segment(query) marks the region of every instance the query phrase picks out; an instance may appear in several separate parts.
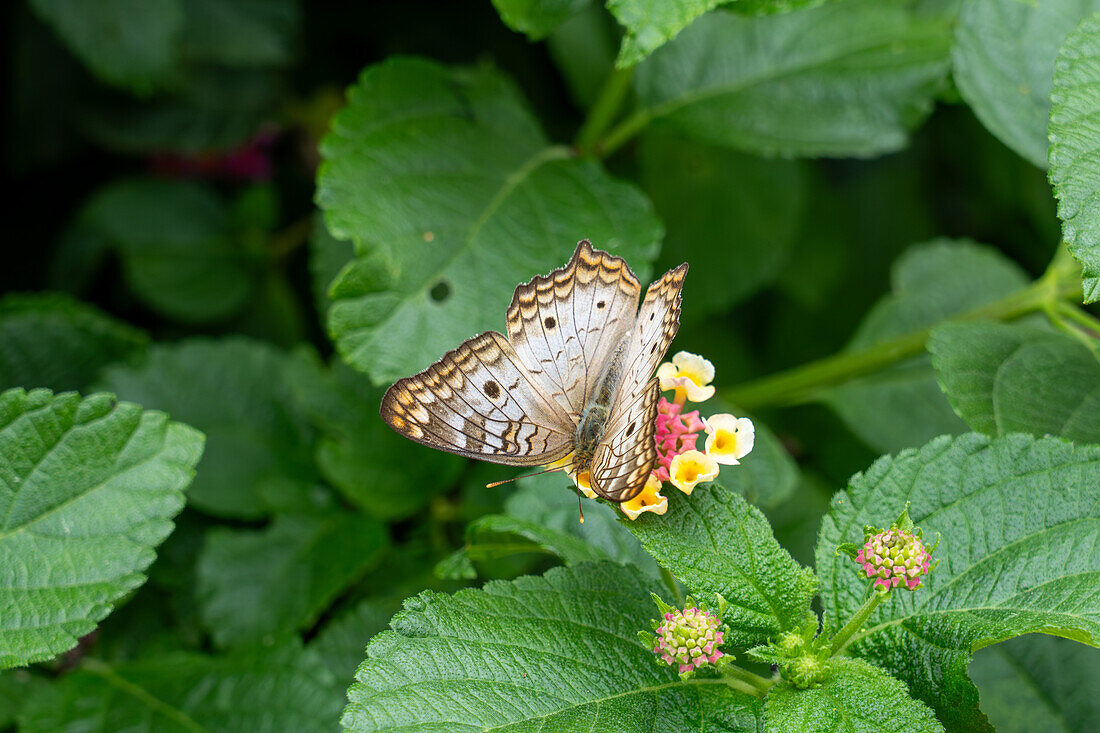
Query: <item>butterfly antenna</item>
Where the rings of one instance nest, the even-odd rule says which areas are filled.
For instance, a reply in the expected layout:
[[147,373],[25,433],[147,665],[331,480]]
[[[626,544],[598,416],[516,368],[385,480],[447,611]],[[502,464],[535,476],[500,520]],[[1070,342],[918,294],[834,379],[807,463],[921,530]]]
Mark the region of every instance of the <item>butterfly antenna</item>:
[[581,502],[581,496],[579,492],[577,495],[578,500],[579,518],[579,523],[582,524],[585,522],[583,511],[583,508]]
[[541,471],[514,477],[509,479],[493,482],[486,484],[486,488],[492,488],[521,479],[553,472],[566,470],[564,465],[560,467],[550,468]]

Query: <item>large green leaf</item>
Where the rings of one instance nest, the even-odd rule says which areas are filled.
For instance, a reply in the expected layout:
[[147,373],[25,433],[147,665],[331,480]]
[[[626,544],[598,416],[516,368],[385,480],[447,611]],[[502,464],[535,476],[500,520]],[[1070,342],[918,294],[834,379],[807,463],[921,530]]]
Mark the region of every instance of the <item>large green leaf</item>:
[[658,562],[686,584],[691,591],[704,597],[719,592],[731,604],[725,616],[732,630],[727,639],[739,646],[751,646],[762,643],[781,630],[798,627],[802,622],[818,583],[811,571],[798,565],[773,537],[771,528],[763,514],[739,496],[714,483],[696,488],[690,497],[681,495],[670,497],[668,512],[662,516],[646,514],[629,524],[629,528]]
[[493,4],[505,24],[515,31],[525,33],[531,41],[544,38],[558,28],[561,24],[592,3],[592,0],[493,0]]
[[766,700],[765,712],[768,733],[934,733],[944,729],[927,706],[909,697],[906,686],[877,667],[858,659],[840,658],[829,662],[830,670],[826,679],[809,689],[799,689],[787,682],[781,682],[770,690]]
[[180,0],[31,0],[30,5],[40,17],[51,25],[66,44],[101,81],[144,94],[165,81],[173,68],[178,40],[183,28],[184,15]]
[[5,346],[0,352],[0,389],[18,386],[29,387],[46,387],[56,391],[84,389],[97,377],[101,368],[109,363],[136,357],[144,351],[149,339],[143,332],[113,319],[97,309],[61,294],[40,293],[27,295],[9,294],[0,301],[0,342]]
[[38,690],[49,685],[48,678],[26,669],[16,669],[0,672],[0,730],[14,730],[14,725],[29,698],[36,694]]
[[607,8],[626,30],[616,64],[620,67],[631,67],[673,38],[696,18],[721,4],[725,0],[607,0]]
[[1066,334],[1033,328],[992,323],[965,324],[944,324],[932,332],[928,345],[940,384],[956,412],[975,430],[992,435],[1022,432],[1038,436],[1053,434],[1079,442],[1100,443],[1100,360],[1079,341]]
[[[1022,269],[993,249],[962,240],[940,239],[911,248],[895,263],[892,273],[892,291],[869,311],[846,349],[854,352],[973,309],[1014,292],[1027,284],[1028,278]],[[894,451],[921,444],[942,433],[961,433],[965,428],[938,387],[928,356],[921,355],[827,392],[825,399],[855,433],[878,451]]]
[[231,517],[258,518],[274,510],[299,508],[310,503],[308,493],[317,479],[311,456],[311,431],[295,407],[285,376],[287,355],[263,343],[236,338],[219,341],[195,340],[150,348],[146,361],[138,366],[113,366],[104,371],[103,386],[122,397],[164,410],[206,432],[208,446],[189,498],[191,505],[209,513]]
[[191,480],[202,451],[202,434],[185,425],[167,420],[167,416],[99,393],[83,399],[73,392],[54,396],[50,391],[12,389],[0,395],[0,527],[0,659],[0,669],[45,660],[71,648],[111,611],[114,601],[146,581],[143,572],[155,558],[154,550],[173,529],[172,519],[184,505],[183,490]]
[[572,568],[557,568],[540,577],[524,577],[511,582],[492,581],[479,590],[465,590],[450,596],[427,592],[406,601],[406,609],[391,621],[392,629],[373,638],[348,694],[349,700],[342,722],[350,731],[443,731],[463,733],[478,731],[614,731],[618,733],[669,732],[711,726],[726,731],[759,731],[761,701],[736,691],[717,678],[679,683],[673,668],[654,664],[652,652],[639,642],[638,633],[657,612],[648,594],[652,589],[637,572],[615,564],[587,564]]
[[873,613],[848,650],[880,665],[910,685],[911,692],[934,708],[949,730],[989,730],[966,670],[972,651],[1024,633],[1045,632],[1100,646],[1100,548],[1094,540],[1100,528],[1100,507],[1095,498],[1100,479],[1100,447],[1075,446],[1061,439],[1012,435],[991,440],[976,433],[954,439],[944,436],[921,448],[878,460],[867,471],[852,478],[849,488],[835,496],[822,525],[817,551],[817,570],[823,580],[822,599],[829,629],[834,630],[855,613],[867,596],[869,583],[854,562],[834,551],[842,542],[862,542],[864,525],[886,526],[909,501],[911,517],[931,542],[939,534],[938,566],[924,581],[927,587],[914,592],[897,591]]
[[962,96],[985,126],[1004,143],[1037,166],[1045,168],[1047,164],[1047,123],[1050,111],[1051,79],[1059,46],[1081,19],[1100,8],[1098,0],[1045,0],[1033,3],[1016,0],[965,0],[955,30],[955,43],[952,48],[955,80]]
[[216,731],[223,733],[329,732],[335,729],[340,707],[340,696],[331,672],[312,651],[304,651],[295,640],[271,647],[240,650],[222,657],[183,653],[170,654],[112,666],[93,659],[32,698],[21,716],[21,733],[143,733]]
[[511,516],[580,539],[618,562],[631,563],[655,577],[659,576],[658,569],[652,558],[641,546],[639,542],[618,519],[622,516],[619,510],[604,503],[584,501],[585,522],[580,522],[577,496],[568,478],[560,474],[547,474],[519,480],[519,489],[510,495],[505,502],[505,512]]
[[1100,300],[1100,195],[1100,163],[1097,159],[1100,137],[1092,121],[1100,96],[1100,13],[1084,20],[1066,39],[1059,52],[1054,72],[1050,121],[1048,129],[1050,176],[1058,202],[1058,215],[1063,225],[1063,238],[1072,254],[1082,264],[1084,299],[1086,303]]
[[981,706],[999,733],[1031,733],[1035,731],[1054,733],[1079,733],[1100,730],[1100,698],[1096,694],[1095,684],[1100,678],[1100,651],[1062,638],[1039,635],[1029,635],[1000,643],[979,651],[969,666],[969,673],[981,692]]
[[308,627],[338,594],[359,578],[380,559],[389,539],[384,526],[376,520],[343,510],[333,510],[313,515],[280,515],[265,531],[216,529],[209,532],[198,563],[199,594],[203,618],[216,643],[221,646],[239,645],[258,641],[267,636]]
[[594,161],[575,159],[567,148],[550,146],[512,84],[489,68],[451,70],[425,60],[399,58],[368,68],[348,94],[348,105],[336,118],[321,147],[324,161],[319,173],[317,198],[333,236],[355,242],[357,255],[333,285],[328,327],[343,357],[381,383],[421,369],[476,332],[504,326],[504,313],[516,284],[565,263],[580,238],[624,257],[643,278],[656,251],[661,229],[648,202],[634,186],[611,179]]
[[288,379],[296,399],[321,432],[314,453],[317,465],[325,479],[366,513],[385,519],[405,518],[423,508],[433,496],[452,488],[466,463],[463,459],[419,445],[392,431],[380,418],[378,412],[382,394],[365,376],[336,359],[326,369],[314,352],[304,351],[295,355],[289,364]]
[[686,135],[704,142],[770,155],[813,156],[868,156],[903,148],[909,134],[930,112],[935,94],[943,88],[948,67],[949,29],[945,19],[917,8],[914,2],[880,2],[876,0],[839,0],[819,7],[782,14],[748,18],[715,11],[696,22],[639,67],[635,78],[638,94],[650,117],[666,121]]
[[244,305],[254,289],[256,264],[234,237],[232,214],[226,203],[210,188],[191,182],[150,179],[130,179],[110,184],[95,194],[84,207],[66,237],[112,248],[120,256],[126,280],[136,295],[152,308],[169,317],[186,322],[202,322],[230,315]]
[[690,290],[684,295],[682,321],[688,321],[710,313],[721,312],[773,281],[786,261],[802,218],[806,189],[806,169],[800,161],[767,161],[730,150],[700,145],[656,130],[643,138],[640,159],[642,183],[667,227],[666,243],[658,265],[669,268],[687,260],[691,265]]

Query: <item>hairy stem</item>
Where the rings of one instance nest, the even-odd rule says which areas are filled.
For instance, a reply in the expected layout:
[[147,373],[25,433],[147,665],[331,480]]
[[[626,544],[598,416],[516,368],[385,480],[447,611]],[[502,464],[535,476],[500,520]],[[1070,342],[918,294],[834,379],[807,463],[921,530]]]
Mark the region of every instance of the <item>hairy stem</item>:
[[[821,390],[872,373],[897,362],[917,355],[924,351],[928,336],[938,323],[854,352],[836,354],[772,375],[723,390],[723,398],[740,408],[751,410],[767,406],[800,404],[814,399]],[[941,322],[980,320],[1009,321],[1033,312],[1042,311],[1068,298],[1080,298],[1080,281],[1075,269],[1063,266],[1063,260],[1057,257],[1044,275],[1027,287],[986,305],[947,319]]]
[[762,698],[775,683],[775,680],[757,675],[747,670],[732,664],[728,664],[720,668],[720,674],[729,683],[736,681],[741,683],[750,689],[746,690],[740,686],[736,688]]
[[578,133],[575,143],[577,147],[583,151],[592,150],[601,136],[615,118],[630,88],[633,71],[633,67],[624,69],[613,68]]
[[677,607],[682,608],[685,604],[685,600],[682,594],[678,583],[670,571],[663,567],[659,567],[661,577],[665,584],[671,592]]
[[647,109],[640,109],[613,128],[594,147],[596,154],[602,158],[608,156],[643,130],[650,123],[653,113]]
[[878,605],[889,596],[889,593],[880,593],[873,590],[870,596],[847,624],[836,634],[831,643],[832,655],[836,656],[845,648],[852,635],[860,629]]

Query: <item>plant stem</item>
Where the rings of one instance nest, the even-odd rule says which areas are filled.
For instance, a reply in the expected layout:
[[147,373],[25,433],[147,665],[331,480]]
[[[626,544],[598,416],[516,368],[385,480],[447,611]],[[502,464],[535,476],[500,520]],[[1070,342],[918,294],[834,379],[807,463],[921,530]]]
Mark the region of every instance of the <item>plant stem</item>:
[[606,157],[623,145],[648,125],[652,117],[652,112],[647,109],[640,109],[616,126],[601,140],[594,147],[596,154],[602,158]]
[[633,67],[624,69],[614,68],[608,76],[595,102],[589,111],[588,115],[578,133],[575,143],[578,148],[587,151],[594,147],[599,138],[615,118],[630,88],[633,71]]
[[775,683],[774,679],[765,678],[732,664],[728,664],[720,669],[720,673],[728,682],[737,681],[742,683],[752,689],[750,690],[742,690],[762,698],[766,693]]
[[833,656],[837,655],[842,651],[853,634],[861,628],[878,605],[889,596],[889,593],[882,593],[872,590],[870,596],[852,618],[836,635],[832,640],[831,647]]
[[1057,257],[1045,274],[1030,285],[1001,299],[935,324],[874,345],[858,351],[833,355],[772,375],[723,390],[724,400],[749,411],[765,406],[800,404],[811,400],[824,388],[837,385],[858,377],[868,375],[894,363],[921,353],[933,328],[943,323],[977,320],[1010,320],[1034,312],[1079,293],[1080,283],[1075,271],[1061,266],[1061,262]]
[[678,584],[675,578],[670,571],[663,567],[659,567],[661,577],[665,584],[671,592],[678,608],[683,608],[685,601]]

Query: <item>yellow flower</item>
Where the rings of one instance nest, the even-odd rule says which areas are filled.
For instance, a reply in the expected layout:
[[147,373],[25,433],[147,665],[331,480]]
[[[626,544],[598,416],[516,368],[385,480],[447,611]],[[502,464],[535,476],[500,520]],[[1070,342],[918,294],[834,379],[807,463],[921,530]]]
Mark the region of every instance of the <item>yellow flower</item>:
[[578,474],[570,472],[568,474],[578,487],[584,496],[591,499],[595,499],[597,495],[591,487],[591,481],[590,472],[584,471]]
[[633,521],[644,512],[651,512],[661,515],[667,511],[668,505],[668,499],[659,493],[663,483],[651,472],[642,492],[637,496],[620,504],[620,509]]
[[698,483],[710,481],[717,477],[719,470],[719,465],[712,457],[697,450],[688,450],[674,457],[669,468],[670,480],[677,488],[689,496]]
[[685,398],[693,402],[702,402],[713,396],[715,389],[710,385],[715,373],[713,364],[708,360],[698,355],[683,351],[674,355],[671,363],[665,362],[658,368],[657,373],[662,391],[676,389],[675,403],[683,404]]
[[750,452],[754,445],[754,426],[750,418],[737,418],[729,414],[717,414],[703,420],[708,437],[705,444],[705,452],[718,463],[726,465],[738,465],[740,459]]

